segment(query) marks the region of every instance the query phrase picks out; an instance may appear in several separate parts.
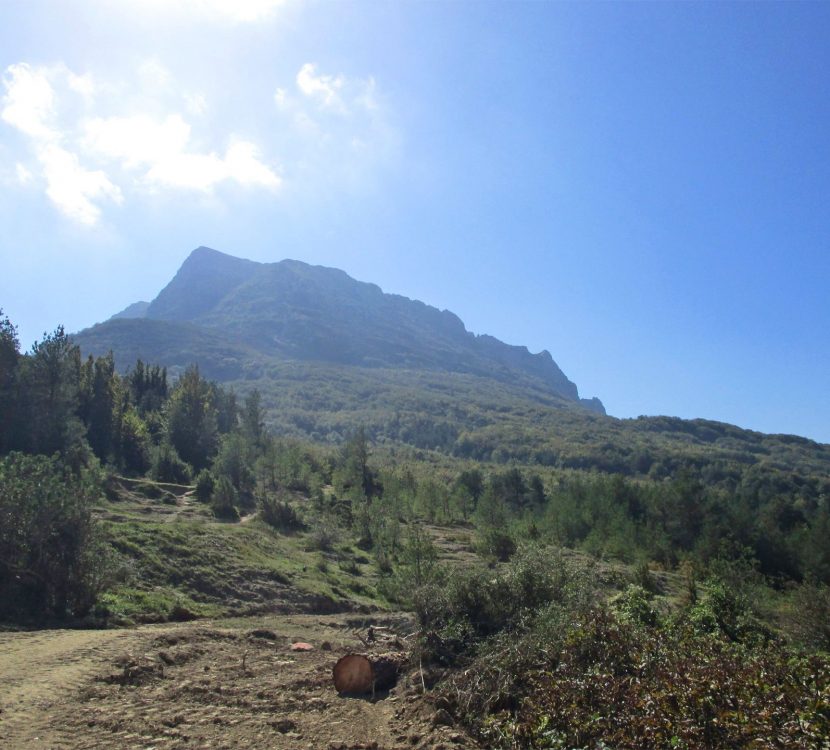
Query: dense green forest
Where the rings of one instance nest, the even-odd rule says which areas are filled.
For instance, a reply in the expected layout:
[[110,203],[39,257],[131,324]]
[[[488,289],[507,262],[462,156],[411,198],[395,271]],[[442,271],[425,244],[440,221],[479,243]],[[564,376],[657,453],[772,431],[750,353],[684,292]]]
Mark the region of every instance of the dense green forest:
[[[794,437],[766,436],[711,422],[652,418],[625,422],[545,403],[543,395],[511,401],[494,382],[476,381],[475,398],[453,408],[455,387],[469,387],[471,375],[391,375],[368,411],[343,407],[357,404],[368,381],[356,370],[352,380],[306,364],[283,392],[259,379],[219,386],[191,365],[172,376],[162,367],[139,361],[120,374],[112,355],[86,358],[61,327],[22,353],[13,323],[0,316],[0,619],[33,622],[60,617],[99,623],[126,611],[125,565],[145,571],[129,580],[132,611],[141,610],[169,580],[182,587],[196,578],[220,591],[221,569],[249,542],[280,583],[325,574],[336,559],[337,586],[377,606],[413,607],[421,623],[421,657],[432,668],[446,707],[494,746],[515,747],[649,747],[736,747],[774,733],[778,742],[757,747],[803,747],[826,735],[830,722],[830,666],[817,655],[830,649],[830,480],[826,447]],[[206,515],[240,531],[225,557],[195,557],[191,546],[209,527],[126,523],[117,503],[101,508],[128,485],[165,495],[165,487],[189,489]],[[441,565],[430,526],[469,529],[478,565],[461,570]],[[302,539],[296,555],[316,555],[316,570],[285,569],[283,539]],[[164,599],[165,617],[192,616],[211,611],[194,599]],[[576,567],[561,556],[567,548],[622,568]],[[186,569],[171,571],[161,562],[161,545]],[[705,687],[729,679],[731,699]],[[616,712],[629,716],[625,734],[608,718]],[[315,416],[314,424],[300,425],[296,404]],[[209,544],[231,544],[230,537],[212,536]],[[671,687],[682,673],[683,698]],[[548,408],[559,415],[553,431]],[[717,715],[721,728],[706,729]]]

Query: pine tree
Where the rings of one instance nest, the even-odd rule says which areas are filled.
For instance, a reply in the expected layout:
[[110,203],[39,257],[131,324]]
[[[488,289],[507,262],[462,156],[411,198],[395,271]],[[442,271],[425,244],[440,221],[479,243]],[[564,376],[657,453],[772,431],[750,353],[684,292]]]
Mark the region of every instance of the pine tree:
[[189,463],[197,470],[207,467],[211,459],[216,453],[218,438],[217,413],[212,397],[211,385],[201,377],[197,366],[192,366],[185,371],[177,383],[167,405],[167,431],[171,443],[183,460]]
[[19,349],[19,342],[16,328],[0,308],[0,454],[7,452],[14,445],[17,416],[15,392],[17,380],[17,374],[20,356]]

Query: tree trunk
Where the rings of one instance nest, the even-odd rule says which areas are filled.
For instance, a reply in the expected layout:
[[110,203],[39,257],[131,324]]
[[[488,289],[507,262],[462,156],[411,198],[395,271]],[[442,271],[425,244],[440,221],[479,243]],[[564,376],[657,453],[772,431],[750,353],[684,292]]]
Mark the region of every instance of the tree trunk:
[[333,679],[335,687],[339,693],[355,695],[364,694],[392,687],[395,683],[398,675],[408,661],[408,656],[399,652],[367,656],[358,654],[350,654],[343,657],[336,664],[333,671]]

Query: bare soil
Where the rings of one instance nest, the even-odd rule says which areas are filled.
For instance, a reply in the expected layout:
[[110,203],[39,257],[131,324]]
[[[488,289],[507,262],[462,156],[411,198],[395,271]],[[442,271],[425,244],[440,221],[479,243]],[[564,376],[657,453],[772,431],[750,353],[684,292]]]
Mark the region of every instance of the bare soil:
[[[479,747],[422,693],[422,676],[417,668],[402,676],[397,685],[387,693],[357,698],[339,697],[330,679],[335,661],[345,653],[368,651],[356,634],[369,623],[342,615],[291,615],[146,626],[120,630],[52,630],[27,633],[0,633],[0,747],[10,750],[37,748],[105,750],[185,748],[226,749],[247,748],[298,748],[335,750]],[[393,616],[382,623],[405,635],[407,624],[404,616]],[[312,644],[312,651],[291,651],[297,640]]]

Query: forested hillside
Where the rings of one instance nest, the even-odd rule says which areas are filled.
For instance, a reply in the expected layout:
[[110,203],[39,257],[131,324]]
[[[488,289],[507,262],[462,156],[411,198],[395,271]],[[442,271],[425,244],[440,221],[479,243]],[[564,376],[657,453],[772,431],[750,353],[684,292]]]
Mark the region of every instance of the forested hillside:
[[[505,390],[494,380],[470,375],[384,370],[285,364],[278,384],[263,380],[222,385],[206,380],[195,365],[171,382],[165,369],[139,360],[121,376],[112,355],[83,359],[79,348],[60,328],[23,355],[18,352],[12,324],[5,322],[4,422],[0,442],[3,451],[63,455],[77,471],[89,455],[130,475],[149,474],[158,480],[184,484],[199,479],[218,513],[231,515],[256,506],[257,471],[263,467],[263,445],[289,452],[295,464],[305,453],[318,457],[291,470],[305,477],[295,489],[341,488],[327,499],[336,504],[354,490],[359,507],[390,497],[431,520],[488,519],[486,526],[499,530],[507,523],[530,524],[541,537],[630,561],[650,559],[672,567],[690,556],[705,563],[723,556],[751,556],[765,575],[830,581],[830,551],[825,543],[830,525],[830,448],[800,438],[764,435],[713,422],[657,418],[617,420],[565,405],[559,396],[532,389]],[[335,481],[338,454],[360,435],[361,480]],[[372,442],[379,462],[377,477],[366,468],[366,444]],[[213,495],[214,482],[226,475],[233,481]],[[499,539],[508,549],[517,540]]]
[[[330,611],[393,607],[414,610],[419,624],[417,652],[421,672],[449,719],[464,725],[488,747],[713,747],[816,747],[830,731],[830,635],[830,521],[827,448],[799,438],[761,435],[718,423],[657,418],[621,421],[590,413],[541,389],[500,390],[496,380],[469,375],[382,370],[384,386],[370,399],[379,370],[302,366],[263,396],[255,379],[234,386],[208,381],[194,364],[172,378],[164,367],[138,360],[120,374],[112,355],[86,358],[60,327],[23,354],[12,322],[2,317],[0,343],[0,620],[19,623],[82,622],[87,626],[274,611]],[[275,431],[316,436],[318,441],[275,435],[267,429],[266,397]],[[538,440],[551,454],[520,452]]]
[[827,494],[830,474],[830,447],[793,436],[766,435],[711,421],[656,417],[622,420],[604,416],[601,404],[583,401],[547,352],[537,355],[467,331],[454,315],[381,291],[373,285],[356,282],[341,271],[290,261],[263,265],[199,247],[155,300],[72,337],[85,353],[102,356],[112,351],[117,371],[124,373],[138,360],[162,363],[173,378],[195,363],[203,375],[243,395],[259,392],[266,426],[273,434],[337,446],[361,428],[376,445],[437,452],[447,459],[535,467],[541,470],[581,470],[631,478],[640,483],[671,482],[683,474],[730,497],[749,494],[785,496],[804,505],[799,517],[812,517]]

